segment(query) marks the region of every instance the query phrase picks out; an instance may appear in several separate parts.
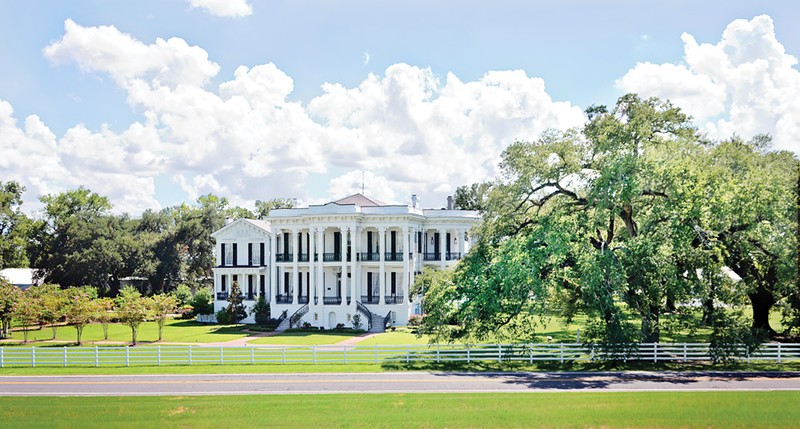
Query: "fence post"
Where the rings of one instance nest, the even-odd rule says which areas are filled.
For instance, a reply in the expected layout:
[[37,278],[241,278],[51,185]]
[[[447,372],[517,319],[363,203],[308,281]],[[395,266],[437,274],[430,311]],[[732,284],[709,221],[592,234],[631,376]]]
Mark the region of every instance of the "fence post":
[[99,367],[99,350],[98,346],[95,346],[95,367]]
[[653,347],[654,363],[657,363],[658,359],[658,343],[653,343]]
[[4,366],[4,358],[3,354],[4,348],[2,347],[0,347],[0,368],[3,368]]
[[687,343],[683,343],[683,362],[686,363],[687,361]]
[[591,344],[591,352],[590,361],[594,361],[595,352],[595,348],[594,344]]
[[560,363],[564,363],[564,342],[560,343]]
[[66,367],[67,367],[67,348],[65,345],[63,348],[63,366]]
[[157,366],[161,366],[161,349],[159,344],[157,347]]
[[468,364],[471,363],[470,350],[470,346],[471,345],[467,344],[467,362]]
[[497,362],[500,363],[502,358],[502,345],[500,344],[498,344],[498,355]]
[[746,346],[746,351],[747,363],[750,364],[750,353],[749,346]]
[[188,346],[188,365],[191,366],[192,364],[192,345]]
[[533,347],[532,343],[528,343],[529,355],[529,364],[532,365],[533,363]]
[[440,363],[440,346],[437,342],[436,360],[437,363]]
[[781,361],[781,343],[777,343],[777,361],[780,365]]
[[130,347],[126,345],[125,348],[125,359],[126,367],[130,366],[129,359],[129,353]]
[[285,364],[286,362],[285,363],[286,358],[286,347],[284,344],[282,347],[282,362],[280,363]]
[[255,365],[255,357],[254,350],[255,350],[253,345],[250,346],[251,356],[251,364]]
[[223,346],[219,346],[219,361],[220,365],[223,365],[224,362],[223,357]]
[[35,348],[33,347],[31,347],[31,363],[32,367],[35,367]]

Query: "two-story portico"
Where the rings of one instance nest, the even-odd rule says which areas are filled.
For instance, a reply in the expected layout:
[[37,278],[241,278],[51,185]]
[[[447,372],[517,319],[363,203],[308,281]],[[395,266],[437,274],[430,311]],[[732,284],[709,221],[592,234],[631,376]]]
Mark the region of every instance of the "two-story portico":
[[286,310],[298,323],[307,322],[314,326],[331,328],[341,324],[351,327],[354,315],[361,314],[362,327],[387,321],[405,326],[411,311],[410,287],[413,283],[415,274],[428,264],[444,267],[454,264],[469,248],[468,231],[478,220],[477,212],[457,210],[424,210],[413,205],[388,205],[356,193],[349,197],[320,206],[273,210],[269,217],[274,237],[271,252],[274,257],[269,265],[271,284],[276,285],[276,293],[271,298],[274,315]]

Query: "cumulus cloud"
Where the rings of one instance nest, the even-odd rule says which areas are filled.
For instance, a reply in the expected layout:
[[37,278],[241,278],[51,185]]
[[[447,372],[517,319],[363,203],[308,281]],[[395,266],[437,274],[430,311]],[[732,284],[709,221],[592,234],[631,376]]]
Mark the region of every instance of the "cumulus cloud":
[[646,96],[656,96],[670,99],[693,116],[698,124],[710,137],[721,139],[737,134],[747,138],[760,133],[772,134],[776,148],[800,151],[800,72],[796,68],[797,58],[787,53],[776,37],[772,19],[765,14],[749,20],[739,19],[729,24],[716,44],[698,43],[692,35],[684,33],[682,39],[684,46],[684,62],[680,64],[661,64],[639,63],[616,82],[617,86],[627,92],[637,92]]
[[251,6],[247,0],[188,0],[188,3],[195,8],[201,8],[213,15],[223,17],[241,17],[251,15],[253,11]]
[[[331,82],[323,85],[322,94],[305,105],[289,100],[295,85],[291,77],[271,63],[237,68],[231,79],[211,88],[209,82],[221,70],[201,47],[189,45],[180,38],[142,42],[112,26],[84,27],[68,19],[63,37],[44,48],[44,56],[55,63],[73,63],[89,74],[108,75],[126,92],[128,102],[143,118],[120,131],[104,126],[92,131],[79,123],[57,138],[35,115],[26,119],[24,127],[17,126],[9,103],[0,104],[0,148],[9,148],[20,160],[5,158],[0,163],[18,162],[11,177],[25,177],[34,196],[82,185],[108,196],[120,211],[137,213],[146,208],[157,208],[155,178],[171,178],[190,200],[210,192],[226,196],[235,204],[249,205],[251,201],[279,196],[296,196],[308,201],[326,201],[360,190],[362,170],[366,172],[366,193],[387,202],[405,202],[413,192],[435,206],[458,186],[494,177],[501,150],[517,139],[535,139],[546,129],[580,126],[585,119],[581,109],[566,102],[553,101],[546,91],[543,80],[519,71],[492,71],[476,81],[464,82],[450,72],[442,79],[431,70],[401,63],[388,67],[382,75],[370,74],[354,88]],[[309,184],[327,182],[329,190],[312,190]]]

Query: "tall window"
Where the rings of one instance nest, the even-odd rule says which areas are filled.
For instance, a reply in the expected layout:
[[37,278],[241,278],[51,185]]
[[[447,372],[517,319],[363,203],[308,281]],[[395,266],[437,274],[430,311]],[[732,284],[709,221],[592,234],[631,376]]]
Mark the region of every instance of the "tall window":
[[257,266],[260,262],[261,259],[260,246],[254,245],[250,243],[251,252],[250,265],[253,266]]
[[229,244],[225,245],[224,243],[223,245],[224,257],[224,264],[222,265],[228,266],[232,266],[233,264],[233,245]]
[[226,282],[227,280],[227,276],[225,275],[221,275],[220,286],[221,286],[220,289],[221,292],[226,292],[227,288]]

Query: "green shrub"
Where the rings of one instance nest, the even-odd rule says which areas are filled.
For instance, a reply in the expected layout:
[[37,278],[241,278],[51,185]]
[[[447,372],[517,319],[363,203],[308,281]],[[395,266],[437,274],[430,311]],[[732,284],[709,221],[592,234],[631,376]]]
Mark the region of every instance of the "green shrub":
[[266,301],[263,295],[260,295],[256,303],[253,307],[250,312],[255,318],[255,323],[258,325],[264,326],[268,325],[270,321],[275,319],[271,319],[270,305]]
[[229,314],[226,309],[222,309],[216,312],[216,319],[218,324],[225,325],[233,324],[234,323],[231,319]]
[[192,298],[188,304],[192,306],[194,315],[203,314],[214,314],[214,309],[211,292],[206,289],[199,289]]
[[184,284],[180,284],[176,289],[170,293],[177,299],[179,308],[189,304],[192,299],[192,293],[191,289],[188,285]]

